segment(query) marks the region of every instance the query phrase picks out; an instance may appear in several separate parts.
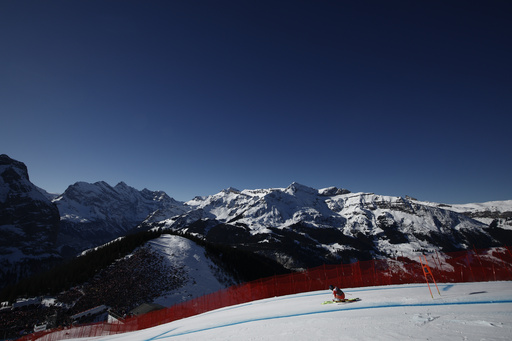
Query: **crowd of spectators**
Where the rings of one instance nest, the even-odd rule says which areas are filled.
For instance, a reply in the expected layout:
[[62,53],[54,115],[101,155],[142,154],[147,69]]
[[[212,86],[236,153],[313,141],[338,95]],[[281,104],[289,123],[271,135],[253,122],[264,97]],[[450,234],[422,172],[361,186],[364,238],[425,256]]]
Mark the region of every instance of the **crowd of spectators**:
[[4,310],[0,311],[0,339],[13,339],[28,333],[32,333],[35,325],[46,323],[50,320],[57,314],[60,308],[56,307],[46,307],[42,305],[35,306],[28,306],[11,310]]
[[51,321],[50,327],[66,326],[76,323],[88,322],[90,319],[78,321],[73,321],[71,316],[101,305],[106,305],[118,315],[125,316],[132,310],[143,303],[152,301],[164,292],[179,288],[184,284],[187,278],[185,269],[172,267],[165,261],[163,256],[154,251],[149,247],[143,247],[136,250],[133,254],[117,261],[109,267],[101,271],[92,279],[80,286],[72,288],[56,296],[55,304],[50,306],[39,305],[0,311],[0,336],[5,339],[18,337],[24,334],[33,332],[35,325]]
[[171,290],[182,286],[186,278],[186,274],[184,268],[171,268],[164,260],[163,256],[153,251],[148,247],[138,248],[134,254],[118,261],[82,287],[84,296],[78,300],[71,310],[72,315],[99,305],[105,304],[120,315],[126,314],[137,306],[145,302],[150,302],[165,290]]

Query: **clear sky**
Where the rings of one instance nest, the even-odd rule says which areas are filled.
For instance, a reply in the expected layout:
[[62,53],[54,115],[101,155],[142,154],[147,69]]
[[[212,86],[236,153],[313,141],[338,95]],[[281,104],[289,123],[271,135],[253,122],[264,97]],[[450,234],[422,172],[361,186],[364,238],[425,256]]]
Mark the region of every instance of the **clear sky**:
[[112,185],[122,181],[138,189],[163,190],[177,200],[189,200],[198,195],[209,195],[231,186],[241,190],[287,186],[294,181],[316,188],[332,186],[387,195],[410,196],[423,200],[448,203],[462,203],[512,199],[512,1],[279,1],[222,1],[204,0],[148,1],[108,0],[38,1],[0,0],[0,152],[27,164],[32,183],[58,194],[77,181],[105,181]]

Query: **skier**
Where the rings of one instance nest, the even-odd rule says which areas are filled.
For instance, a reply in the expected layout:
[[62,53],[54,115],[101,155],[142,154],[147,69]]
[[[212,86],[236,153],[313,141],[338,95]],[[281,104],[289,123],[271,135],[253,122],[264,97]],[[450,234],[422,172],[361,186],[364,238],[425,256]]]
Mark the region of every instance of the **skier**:
[[340,289],[336,286],[334,286],[330,285],[329,288],[333,293],[334,298],[333,301],[335,302],[339,302],[344,300],[345,298],[345,293]]

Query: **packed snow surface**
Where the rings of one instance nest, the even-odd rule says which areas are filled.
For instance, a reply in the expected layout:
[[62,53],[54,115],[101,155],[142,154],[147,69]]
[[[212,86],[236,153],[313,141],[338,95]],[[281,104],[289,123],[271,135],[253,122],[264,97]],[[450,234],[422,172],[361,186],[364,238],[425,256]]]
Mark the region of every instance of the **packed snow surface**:
[[438,284],[440,295],[435,286],[431,285],[433,299],[426,284],[418,284],[357,288],[344,288],[348,298],[361,298],[360,302],[322,305],[324,301],[330,300],[332,295],[328,290],[317,291],[266,299],[224,308],[183,319],[149,329],[123,334],[92,338],[91,340],[228,340],[400,340],[408,339],[425,340],[510,340],[512,333],[512,282],[487,282]]

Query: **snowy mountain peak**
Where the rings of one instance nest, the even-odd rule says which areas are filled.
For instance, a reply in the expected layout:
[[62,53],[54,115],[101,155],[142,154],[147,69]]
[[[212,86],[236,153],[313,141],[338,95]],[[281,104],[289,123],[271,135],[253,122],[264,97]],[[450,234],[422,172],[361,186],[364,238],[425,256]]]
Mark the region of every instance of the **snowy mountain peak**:
[[291,194],[289,195],[294,195],[299,192],[301,192],[307,194],[315,195],[318,194],[318,190],[315,189],[301,184],[296,182],[294,182],[288,186],[284,191],[286,193]]
[[123,181],[119,182],[115,187],[116,188],[129,188],[129,186]]
[[11,158],[7,155],[5,154],[1,154],[0,157],[0,174],[4,172],[7,169],[11,169],[15,172],[21,177],[27,179],[25,180],[29,180],[28,170],[27,169],[26,165],[22,162],[15,160]]
[[337,195],[348,194],[352,192],[346,189],[342,189],[335,187],[329,187],[327,188],[319,189],[318,192],[320,195],[327,196],[335,196]]
[[237,189],[232,187],[228,187],[230,188],[224,189],[220,192],[227,194],[232,193],[238,194],[239,192],[240,194],[240,190]]
[[27,167],[24,163],[10,158],[10,157],[3,153],[0,157],[0,203],[7,201],[11,197],[31,199],[37,201],[48,202],[48,198],[33,184],[30,181]]

